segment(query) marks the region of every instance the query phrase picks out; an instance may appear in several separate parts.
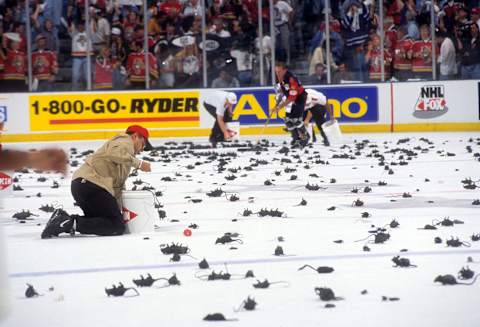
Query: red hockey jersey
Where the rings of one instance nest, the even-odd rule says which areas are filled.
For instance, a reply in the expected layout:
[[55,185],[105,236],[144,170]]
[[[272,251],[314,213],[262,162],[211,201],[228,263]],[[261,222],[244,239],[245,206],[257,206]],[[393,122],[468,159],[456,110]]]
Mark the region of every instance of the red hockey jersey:
[[108,59],[102,57],[98,57],[95,63],[94,88],[97,89],[113,89],[113,69],[114,69],[112,61]]
[[432,72],[432,41],[425,41],[421,40],[413,42],[412,51],[413,55],[412,56],[412,72]]
[[373,49],[370,53],[370,60],[369,75],[370,79],[375,80],[381,80],[381,66],[383,61],[384,66],[385,80],[389,79],[391,77],[391,73],[390,69],[391,67],[392,57],[388,50],[384,48],[384,54],[383,58],[382,58],[380,49]]
[[412,68],[412,59],[411,54],[414,42],[412,39],[404,39],[396,42],[396,45],[394,49],[394,68],[397,70],[406,70],[410,71]]
[[26,55],[20,51],[16,51],[8,49],[7,52],[7,57],[5,61],[4,80],[25,80],[27,69],[27,62]]
[[[145,53],[143,51],[139,52],[132,53],[128,56],[127,63],[127,68],[128,74],[130,81],[135,82],[145,82],[146,67],[145,60]],[[155,79],[158,78],[158,67],[156,57],[150,53],[148,54],[149,62],[150,75],[154,77]]]
[[32,53],[32,60],[33,76],[39,80],[47,80],[56,73],[58,66],[56,54],[54,52],[46,50],[39,50]]

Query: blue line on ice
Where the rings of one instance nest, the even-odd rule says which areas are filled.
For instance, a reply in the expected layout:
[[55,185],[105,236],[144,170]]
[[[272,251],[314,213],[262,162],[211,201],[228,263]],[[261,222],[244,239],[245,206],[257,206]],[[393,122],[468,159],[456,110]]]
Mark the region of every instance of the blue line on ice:
[[[408,256],[430,256],[453,255],[480,254],[480,249],[459,249],[461,250],[428,251],[406,252],[368,253],[370,254],[362,253],[354,254],[332,255],[306,256],[290,256],[266,258],[243,259],[230,261],[226,260],[209,261],[209,265],[213,266],[226,264],[230,265],[249,264],[276,263],[300,261],[319,260],[358,259],[364,259],[376,257],[388,257],[398,255],[402,253]],[[148,269],[160,269],[176,267],[176,268],[193,267],[198,266],[198,262],[190,262],[186,263],[176,263],[126,266],[105,267],[46,271],[10,273],[9,278],[39,277],[51,275],[66,275],[92,273],[110,272],[115,271],[143,270]]]

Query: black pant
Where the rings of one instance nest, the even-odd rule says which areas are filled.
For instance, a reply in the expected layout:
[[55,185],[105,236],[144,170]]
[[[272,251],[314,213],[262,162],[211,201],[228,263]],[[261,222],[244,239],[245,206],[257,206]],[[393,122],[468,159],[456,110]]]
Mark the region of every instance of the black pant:
[[72,181],[71,190],[73,197],[84,213],[85,216],[71,215],[76,221],[76,231],[82,234],[93,234],[103,236],[123,235],[125,229],[125,225],[123,221],[123,217],[116,200],[111,194],[104,189],[92,183],[81,178],[78,178]]
[[[216,109],[217,108],[212,105],[208,104],[204,101],[204,106],[208,113],[215,119],[215,123],[211,130],[211,133],[209,138],[210,142],[215,143],[221,142],[225,141],[224,134],[219,125],[218,121],[217,120]],[[232,117],[230,115],[228,110],[226,110],[222,120],[226,123],[232,121]]]
[[322,128],[322,124],[326,122],[327,121],[326,116],[326,107],[322,105],[318,104],[317,104],[312,107],[312,108],[308,109],[311,113],[312,114],[312,118],[320,132],[321,135],[324,141],[328,141],[326,136]]
[[288,113],[286,113],[286,117],[291,118],[299,118],[303,116],[305,110],[305,106],[307,98],[307,94],[308,93],[304,92],[298,96],[296,100],[292,104],[291,111]]

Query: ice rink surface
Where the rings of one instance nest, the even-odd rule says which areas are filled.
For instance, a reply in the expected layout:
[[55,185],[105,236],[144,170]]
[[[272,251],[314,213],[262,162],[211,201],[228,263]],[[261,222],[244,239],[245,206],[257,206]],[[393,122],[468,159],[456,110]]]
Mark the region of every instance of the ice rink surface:
[[[287,136],[270,137],[270,144],[261,151],[239,151],[247,148],[192,149],[192,145],[206,144],[204,139],[177,140],[175,144],[163,139],[153,142],[165,148],[152,156],[152,173],[141,173],[127,181],[127,189],[131,189],[135,180],[140,179],[163,193],[159,199],[167,215],[154,232],[116,237],[68,236],[46,240],[39,239],[50,214],[38,210],[43,205],[60,205],[70,213],[81,213],[70,194],[70,178],[51,174],[17,173],[18,183],[24,190],[15,192],[1,211],[1,222],[8,249],[8,266],[12,310],[1,326],[233,326],[291,327],[330,326],[433,326],[480,326],[480,280],[472,285],[443,286],[434,282],[435,276],[450,274],[458,279],[457,273],[465,266],[480,274],[480,242],[472,242],[471,235],[480,233],[480,206],[472,203],[479,198],[480,174],[480,133],[376,134],[344,135],[345,146],[324,147],[319,142],[306,149],[279,153]],[[169,278],[175,273],[182,285],[167,287],[162,279],[149,288],[137,288],[140,297],[107,297],[104,288],[121,282],[127,287],[134,287],[132,280],[149,273],[155,278]],[[162,255],[160,244],[182,243],[190,249],[190,256],[181,256],[180,262],[171,262],[171,255]],[[99,147],[101,141],[58,144],[68,150],[72,147],[79,149],[71,160],[84,161],[81,152]],[[313,291],[317,287],[331,288],[338,300],[325,302]],[[239,234],[240,241],[222,245],[214,242],[226,232]],[[203,281],[212,271],[231,273],[231,280]],[[391,259],[397,255],[409,259],[415,267],[405,268],[395,267]],[[236,321],[210,322],[201,320],[209,313],[219,313]],[[21,223],[11,216],[24,209],[38,215]],[[254,311],[237,310],[249,295],[258,303]],[[277,209],[284,213],[282,217],[259,217],[260,209]],[[306,265],[334,267],[333,273],[321,274],[309,268],[297,270]],[[391,237],[384,243],[373,243],[379,227]],[[26,283],[32,284],[41,296],[25,298]],[[463,243],[460,247],[446,246],[446,240],[457,236]],[[450,227],[439,224],[446,217],[464,222]],[[257,280],[274,283],[265,289],[253,288]],[[183,230],[192,224],[198,225],[190,237],[183,236]],[[219,188],[226,193],[220,197],[209,197],[206,193]],[[205,257],[211,269],[202,271],[197,265]],[[37,144],[14,145],[24,149],[41,146]],[[273,255],[278,245],[282,247],[284,256]],[[400,224],[396,229],[388,226],[394,218]],[[248,270],[252,270],[256,278],[243,278]],[[428,224],[436,226],[436,230],[419,229]],[[242,216],[246,208],[254,212],[249,216]],[[51,188],[53,181],[59,182],[60,188]],[[229,201],[232,195],[239,196],[239,201]],[[435,237],[441,237],[441,244],[434,243]],[[364,206],[353,205],[358,198]],[[335,307],[325,308],[331,302]],[[227,161],[221,166],[219,159]],[[306,205],[299,205],[304,198]]]

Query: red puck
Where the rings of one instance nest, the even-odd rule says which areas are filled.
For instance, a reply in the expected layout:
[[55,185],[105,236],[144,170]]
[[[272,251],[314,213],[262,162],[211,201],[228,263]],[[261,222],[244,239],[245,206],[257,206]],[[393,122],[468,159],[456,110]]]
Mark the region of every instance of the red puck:
[[186,228],[183,232],[184,236],[187,236],[188,237],[192,235],[192,231],[191,230],[187,228],[187,230]]

